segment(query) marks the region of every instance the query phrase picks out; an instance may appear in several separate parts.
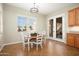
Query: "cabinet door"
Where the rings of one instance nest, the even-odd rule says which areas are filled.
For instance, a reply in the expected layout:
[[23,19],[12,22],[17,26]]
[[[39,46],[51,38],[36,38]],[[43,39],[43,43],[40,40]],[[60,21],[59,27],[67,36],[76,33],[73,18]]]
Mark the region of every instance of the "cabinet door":
[[73,46],[74,48],[74,44],[75,36],[72,34],[68,34],[67,37],[67,43],[69,46]]
[[79,35],[76,35],[75,46],[77,48],[79,48]]
[[68,16],[68,22],[69,26],[74,26],[76,22],[75,21],[75,9],[73,9],[69,11]]
[[79,7],[77,8],[76,9],[76,25],[79,25]]

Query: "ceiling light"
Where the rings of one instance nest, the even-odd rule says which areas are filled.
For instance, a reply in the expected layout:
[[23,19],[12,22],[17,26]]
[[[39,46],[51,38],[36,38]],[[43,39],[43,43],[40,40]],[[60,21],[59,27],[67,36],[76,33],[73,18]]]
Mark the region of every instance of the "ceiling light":
[[30,12],[35,13],[39,12],[39,9],[35,6],[35,2],[34,5],[34,7],[30,8]]

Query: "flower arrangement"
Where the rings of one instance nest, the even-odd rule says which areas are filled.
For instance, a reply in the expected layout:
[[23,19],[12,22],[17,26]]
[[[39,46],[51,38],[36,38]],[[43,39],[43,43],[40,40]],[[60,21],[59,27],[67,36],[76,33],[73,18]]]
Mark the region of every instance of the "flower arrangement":
[[30,34],[32,35],[30,36],[37,36],[37,33],[35,32]]

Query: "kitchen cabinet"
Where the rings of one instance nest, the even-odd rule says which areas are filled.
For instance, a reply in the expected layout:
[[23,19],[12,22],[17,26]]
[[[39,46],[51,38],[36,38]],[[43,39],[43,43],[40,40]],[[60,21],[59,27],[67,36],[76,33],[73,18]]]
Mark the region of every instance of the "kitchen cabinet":
[[74,47],[79,48],[79,34],[69,33],[67,35],[67,45]]
[[69,11],[68,14],[68,25],[71,26],[79,26],[79,7],[75,8]]
[[75,21],[75,9],[73,9],[69,11],[68,16],[68,22],[69,26],[74,26],[76,22]]
[[75,47],[74,46],[75,38],[73,34],[68,34],[67,37],[67,45]]
[[79,7],[75,9],[76,11],[76,24],[78,27],[79,23]]
[[76,35],[75,46],[77,48],[79,48],[79,35]]

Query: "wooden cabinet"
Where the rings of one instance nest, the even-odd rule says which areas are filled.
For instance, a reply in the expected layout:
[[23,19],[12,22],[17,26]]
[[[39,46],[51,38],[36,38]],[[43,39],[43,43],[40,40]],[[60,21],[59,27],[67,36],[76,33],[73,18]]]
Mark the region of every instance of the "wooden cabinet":
[[79,35],[76,35],[75,46],[77,48],[79,48]]
[[69,46],[73,46],[74,47],[75,38],[73,34],[68,34],[67,37],[67,43]]
[[74,26],[76,22],[75,21],[75,9],[71,10],[70,10],[68,14],[68,22],[69,26]]
[[75,34],[69,33],[67,35],[67,45],[74,47],[79,48],[79,34]]
[[68,14],[68,22],[69,26],[79,26],[79,7],[77,8],[75,8],[69,11]]
[[76,11],[76,25],[79,25],[79,7],[75,9]]

